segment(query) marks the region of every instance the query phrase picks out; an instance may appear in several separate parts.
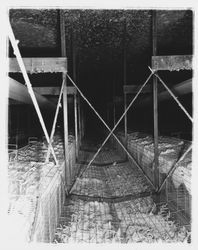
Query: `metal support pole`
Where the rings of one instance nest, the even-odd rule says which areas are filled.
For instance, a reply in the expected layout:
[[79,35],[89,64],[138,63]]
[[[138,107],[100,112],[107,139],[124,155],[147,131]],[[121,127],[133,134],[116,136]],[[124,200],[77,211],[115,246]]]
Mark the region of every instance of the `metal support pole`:
[[77,96],[78,95],[74,94],[74,109],[75,123],[75,137],[76,151],[76,160],[78,157],[78,152],[79,148],[78,143],[78,124],[77,109]]
[[[126,45],[126,18],[124,21],[124,33],[123,50],[123,75],[124,85],[128,84],[127,83],[127,62]],[[125,146],[127,149],[127,113],[124,118],[124,122],[125,134]],[[126,106],[127,108],[126,103],[124,103],[124,112],[126,108]],[[124,102],[127,102],[126,101],[126,96],[124,96],[125,98]],[[126,160],[127,158],[127,154],[125,154]]]
[[126,75],[127,71],[126,73],[127,64],[127,60],[126,55],[127,57],[126,50],[126,18],[124,21],[124,29],[123,34],[124,32],[123,37],[123,75],[124,85],[126,85]]
[[77,104],[78,118],[78,122],[79,136],[79,149],[80,147],[82,142],[82,138],[81,125],[81,119],[80,104],[80,97],[78,94],[77,99]]
[[16,106],[16,110],[17,120],[17,124],[16,137],[15,136],[16,140],[17,149],[19,146],[19,131],[22,132],[19,130],[20,124],[20,109],[19,111],[20,107],[21,106]]
[[113,104],[113,128],[115,126],[116,122],[116,110],[115,103],[115,99],[114,97]]
[[[124,125],[125,139],[125,146],[127,149],[127,139],[128,135],[127,128],[127,114],[126,112],[124,119]],[[127,95],[128,94],[124,93],[124,113],[127,107]],[[127,159],[127,155],[126,153],[126,157]]]
[[116,114],[115,99],[115,91],[116,85],[115,87],[116,83],[115,81],[116,81],[114,77],[113,86],[113,128],[115,126],[116,122]]
[[[124,120],[125,122],[125,140],[127,137],[127,114],[126,112]],[[126,110],[127,106],[127,95],[128,94],[124,93],[124,112]]]
[[[68,115],[67,98],[67,89],[66,80],[65,83],[63,91],[63,111],[64,129],[64,140],[65,158],[65,181],[66,179],[67,183],[65,183],[69,185],[70,181],[70,175],[69,164],[69,160],[68,143]],[[64,74],[63,77],[64,79],[66,76],[66,74]]]
[[[75,149],[76,156],[76,160],[78,157],[78,149],[79,151],[78,142],[78,125],[77,108],[77,96],[78,95],[74,94],[74,112],[75,128],[75,144],[76,151]],[[73,26],[72,28],[72,49],[73,65],[73,78],[76,83],[76,53],[75,40],[75,36]]]
[[82,109],[82,120],[83,118],[82,126],[83,124],[82,131],[83,133],[82,134],[84,139],[85,131],[85,113],[83,107]]
[[107,123],[110,127],[110,116],[109,105],[107,103]]
[[[58,101],[57,105],[54,119],[52,128],[50,136],[50,143],[52,143],[55,130],[56,126],[56,124],[58,116],[60,106],[61,102],[62,95],[65,83],[65,78],[62,83],[61,89],[60,92]],[[49,161],[50,153],[50,148],[48,147],[47,155],[46,160],[47,163]]]
[[[156,190],[157,191],[159,187],[159,161],[158,142],[158,101],[157,97],[158,93],[158,84],[156,76],[153,76],[153,103],[154,121],[154,182]],[[157,25],[156,14],[156,10],[153,10],[152,15],[152,39],[153,45],[152,43],[153,51],[153,55],[156,56],[157,54]]]
[[81,128],[80,126],[81,134],[81,142],[82,144],[83,134],[83,123],[82,110],[82,100],[80,97],[80,112],[81,124],[80,122]]
[[[65,73],[64,72],[62,76],[65,83],[63,90],[63,112],[64,130],[64,140],[65,158],[65,175],[66,187],[66,191],[68,194],[67,189],[67,183],[69,186],[70,182],[70,178],[69,163],[68,144],[68,116],[67,97],[67,85],[66,78],[67,74]],[[64,11],[62,10],[60,10],[60,24],[61,42],[61,55],[64,57],[66,57],[66,45],[65,28]]]
[[35,96],[29,77],[26,71],[25,66],[20,53],[17,42],[14,35],[10,22],[9,21],[8,28],[9,34],[9,38],[13,47],[14,53],[15,54],[19,65],[22,73],[30,95],[36,111],[41,125],[45,136],[48,143],[52,152],[55,162],[57,165],[57,161],[54,150],[50,142],[49,136],[43,119],[40,109]]

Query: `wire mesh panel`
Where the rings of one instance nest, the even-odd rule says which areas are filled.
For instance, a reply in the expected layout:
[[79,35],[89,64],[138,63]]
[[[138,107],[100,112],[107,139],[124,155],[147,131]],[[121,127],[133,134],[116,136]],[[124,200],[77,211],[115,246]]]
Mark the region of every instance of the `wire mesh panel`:
[[143,175],[134,167],[133,168],[127,163],[125,164],[120,164],[113,166],[103,167],[91,166],[88,170],[84,172],[80,179],[78,177],[71,191],[72,194],[85,195],[99,197],[103,198],[107,197],[122,197],[128,195],[136,195],[141,193],[146,192],[152,191],[152,189]]
[[60,215],[62,202],[60,199],[61,185],[63,185],[63,183],[61,183],[61,178],[59,173],[57,172],[56,174],[51,181],[50,184],[46,190],[39,199],[38,204],[38,210],[37,215],[35,219],[34,225],[34,229],[32,233],[32,241],[47,242],[52,242],[57,225],[58,219]]
[[[54,241],[56,243],[110,243],[159,242],[190,242],[190,222],[181,223],[180,215],[181,207],[173,208],[168,207],[170,199],[167,195],[163,196],[164,188],[156,203],[155,195],[152,195],[153,191],[150,185],[139,169],[129,162],[121,163],[113,162],[110,153],[108,162],[112,161],[112,164],[102,165],[90,165],[87,169],[85,165],[81,165],[82,176],[80,173],[73,187],[70,195],[67,199],[60,218]],[[178,192],[176,204],[182,204],[183,201]],[[160,173],[163,181],[165,173]]]
[[[10,161],[8,170],[9,178],[9,218],[13,218],[13,222],[16,220],[19,225],[21,225],[21,240],[27,242],[31,241],[48,242],[52,242],[53,240],[59,217],[61,213],[62,206],[65,200],[65,190],[66,186],[64,169],[65,171],[65,166],[63,150],[63,146],[59,136],[55,136],[55,143],[56,146],[55,151],[58,156],[59,164],[55,166],[54,162],[45,163],[45,160],[47,152],[47,146],[45,141],[31,143],[23,148],[19,149],[18,156],[18,160]],[[69,159],[71,165],[75,166],[75,143],[72,136],[72,138],[70,138]]]
[[[177,164],[177,166],[169,178],[165,182],[159,198],[163,201],[166,200],[168,205],[174,212],[177,216],[177,220],[184,224],[190,224],[191,206],[191,165],[192,157],[190,151],[184,159]],[[128,142],[127,144],[128,150],[150,179],[154,182],[154,173],[153,169],[154,155],[154,147],[153,138],[150,136],[139,132],[136,132],[128,134]],[[176,138],[174,138],[159,136],[159,181],[160,185],[163,183],[172,167],[176,164],[177,161],[190,145],[190,142]],[[117,143],[116,145],[117,152],[121,155],[123,154],[123,149]],[[119,139],[124,140],[124,133],[118,133]],[[132,165],[132,162],[129,157],[129,161]]]
[[183,242],[188,240],[189,236],[189,232],[183,227],[178,227],[174,221],[170,220],[171,213],[167,213],[167,208],[162,205],[160,210],[156,213],[156,206],[151,197],[146,197],[118,203],[110,202],[112,203],[93,201],[85,201],[78,199],[70,199],[64,209],[55,237],[54,242],[71,243],[116,243],[151,242]]

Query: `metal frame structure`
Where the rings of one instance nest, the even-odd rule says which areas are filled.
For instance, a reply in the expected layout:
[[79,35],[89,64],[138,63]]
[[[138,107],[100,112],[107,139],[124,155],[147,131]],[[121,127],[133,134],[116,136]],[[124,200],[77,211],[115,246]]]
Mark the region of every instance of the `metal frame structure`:
[[[77,104],[77,93],[74,87],[67,87],[66,81],[67,71],[66,47],[65,38],[65,30],[64,15],[62,10],[60,10],[60,20],[61,42],[61,50],[62,58],[22,58],[10,23],[9,24],[9,36],[11,43],[13,47],[16,58],[9,58],[9,72],[16,73],[22,73],[24,77],[27,87],[22,85],[27,101],[31,103],[31,100],[36,110],[37,114],[48,144],[48,150],[46,160],[47,163],[49,161],[50,153],[51,151],[56,164],[58,164],[54,150],[52,146],[53,138],[55,131],[59,110],[61,106],[61,99],[63,94],[63,107],[64,129],[64,137],[65,159],[65,180],[69,187],[71,183],[71,171],[69,162],[68,141],[68,126],[67,95],[71,93],[74,97],[74,115],[75,119],[76,153],[76,158],[78,154],[78,128],[77,121],[78,123]],[[47,93],[45,88],[35,88],[33,89],[29,78],[28,73],[44,73],[49,72],[54,73],[61,72],[63,79],[61,88],[50,88]],[[38,104],[37,97],[41,104],[48,103],[54,108],[56,107],[56,109],[52,127],[51,132],[49,137],[42,115]],[[59,90],[59,96],[57,106],[50,102],[46,98],[39,94],[33,91],[37,90],[43,94],[56,94],[57,96]],[[68,194],[66,185],[65,184],[66,193]],[[11,83],[16,81],[12,80]],[[28,92],[30,95],[30,100],[29,97]]]
[[[75,105],[76,99],[76,95],[77,93],[75,88],[73,87],[67,87],[67,95],[73,95],[74,97],[74,106],[75,124],[75,135],[76,149],[76,153],[78,150],[78,139],[77,122],[77,106]],[[61,105],[61,102],[65,81],[63,81],[62,84],[60,91],[59,97],[57,105],[54,119],[53,123],[50,137],[50,141],[51,143],[53,142],[53,138],[57,121],[59,109]],[[46,162],[50,161],[49,160],[50,154],[50,150],[48,146],[47,158],[46,156]]]
[[110,132],[109,134],[103,142],[100,147],[95,154],[88,164],[81,173],[79,177],[81,177],[84,172],[92,163],[95,159],[97,155],[98,155],[102,148],[106,143],[111,136],[113,136],[123,149],[133,162],[140,170],[145,176],[151,185],[153,186],[153,184],[149,177],[146,175],[144,171],[138,164],[131,155],[126,148],[114,133],[113,133],[117,127],[128,111],[137,98],[141,91],[150,79],[152,77],[153,73],[151,71],[151,73],[146,80],[136,95],[127,108],[120,118],[117,122],[113,129],[110,129],[108,125],[106,123],[93,106],[89,101],[84,95],[76,84],[68,74],[67,75],[67,76],[73,85],[75,86],[79,93],[82,97],[88,104],[93,110],[97,116],[102,122],[109,131]]
[[[194,121],[185,108],[170,89],[167,86],[164,82],[159,76],[156,71],[163,70],[167,70],[171,71],[178,70],[192,70],[192,55],[172,56],[156,56],[157,51],[157,47],[156,42],[157,44],[156,23],[156,11],[153,11],[152,27],[153,35],[153,49],[152,64],[152,68],[148,67],[153,75],[153,103],[154,125],[154,179],[155,187],[158,194],[164,185],[165,181],[159,186],[159,169],[158,167],[159,163],[158,140],[158,79],[164,87],[172,97],[190,120],[192,122]],[[147,86],[147,90],[145,87],[144,91],[139,87],[133,86],[127,85],[123,87],[124,93],[124,105],[126,111],[127,101],[127,93],[135,93],[139,89],[143,93],[147,93],[151,92],[151,86]],[[125,140],[127,136],[127,115],[125,115]],[[175,164],[166,178],[173,172],[172,169],[175,169]],[[191,146],[186,152],[188,153],[191,149]],[[163,96],[165,93],[163,91]],[[180,158],[183,159],[183,156]]]
[[[190,115],[185,108],[173,93],[167,86],[164,82],[154,70],[150,68],[151,72],[153,72],[155,75],[167,90],[169,93],[173,98],[181,109],[186,115],[193,124],[193,119]],[[167,176],[163,182],[160,186],[157,191],[157,193],[161,193],[160,192],[165,183],[167,179],[174,171],[177,165],[177,163],[181,161],[185,156],[192,148],[192,146],[190,146],[186,152],[182,155],[178,161],[172,168],[169,172]],[[186,63],[186,61],[184,60],[182,65],[182,61],[180,61],[180,66],[182,70],[185,67]],[[188,67],[187,70],[191,69],[193,69]],[[168,70],[169,68],[167,67],[166,69]],[[174,69],[174,65],[173,63],[173,67]],[[178,66],[177,66],[177,70],[178,70]],[[187,56],[182,57],[184,58]],[[177,62],[176,61],[176,66],[177,64]]]
[[41,125],[45,136],[48,143],[52,152],[55,162],[57,165],[57,161],[55,153],[53,148],[50,142],[50,139],[44,122],[40,109],[35,96],[29,77],[26,70],[25,65],[22,58],[19,50],[17,41],[16,41],[10,22],[8,25],[8,32],[10,41],[13,47],[14,53],[15,54],[21,71],[25,80],[26,86],[27,84],[28,91],[30,95],[35,108]]

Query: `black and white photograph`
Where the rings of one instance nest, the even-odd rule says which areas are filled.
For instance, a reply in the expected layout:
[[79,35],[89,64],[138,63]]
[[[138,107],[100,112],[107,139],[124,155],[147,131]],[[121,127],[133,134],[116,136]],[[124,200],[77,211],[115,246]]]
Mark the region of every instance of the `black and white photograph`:
[[6,81],[7,86],[6,107],[6,142],[5,153],[7,177],[7,218],[6,223],[9,229],[9,239],[18,244],[34,244],[45,243],[57,247],[85,243],[91,247],[102,244],[108,247],[110,242],[122,246],[135,247],[144,243],[167,243],[171,246],[192,246],[193,240],[193,199],[197,199],[197,194],[192,186],[195,150],[194,145],[195,98],[194,89],[195,20],[196,11],[192,6],[180,7],[158,7],[153,5],[138,7],[138,3],[134,6],[100,8],[89,6],[38,6],[32,2],[32,6],[7,6],[6,47]]

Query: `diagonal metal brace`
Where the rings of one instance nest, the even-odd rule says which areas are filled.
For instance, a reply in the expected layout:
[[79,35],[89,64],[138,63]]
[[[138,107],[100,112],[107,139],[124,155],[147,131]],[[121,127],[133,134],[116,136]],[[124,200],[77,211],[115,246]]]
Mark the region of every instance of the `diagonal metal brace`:
[[[133,162],[140,170],[145,176],[151,185],[154,187],[154,185],[150,179],[146,174],[142,168],[141,168],[128,151],[125,147],[120,141],[117,137],[105,122],[103,119],[95,109],[92,105],[83,94],[76,84],[75,83],[67,73],[67,76],[72,83],[76,88],[80,94],[92,109],[93,109],[97,116],[102,122],[105,126],[111,133],[113,136],[121,146],[125,152],[126,152],[129,157]],[[143,85],[145,86],[146,84],[149,80],[153,74],[154,73],[151,73]],[[116,125],[117,126],[124,116],[125,115],[130,107],[128,107],[128,109],[126,110],[121,118]],[[86,170],[88,166],[81,172],[81,176],[85,170]],[[115,129],[117,127],[114,127],[114,131]],[[139,90],[141,91],[141,90],[143,87]],[[133,104],[131,102],[131,104],[130,106]],[[110,138],[110,135],[109,136]]]
[[[65,83],[66,79],[66,77],[64,77],[61,88],[58,101],[55,114],[52,128],[50,136],[50,144],[52,144],[53,138],[55,132],[56,124],[57,120],[60,107],[61,100],[62,96]],[[49,161],[50,153],[50,148],[48,145],[47,157],[46,155],[46,161],[44,162],[48,162]]]
[[20,53],[17,42],[14,35],[10,22],[8,22],[8,35],[11,43],[19,65],[27,86],[28,91],[30,95],[36,111],[42,128],[52,153],[56,164],[57,164],[57,161],[55,153],[53,148],[50,142],[49,137],[44,121],[38,104],[33,90],[32,87],[29,77],[26,71],[25,66]]
[[191,150],[192,148],[192,144],[179,159],[172,168],[171,168],[163,182],[159,188],[157,192],[158,193],[161,191],[166,181],[173,173],[178,166],[178,163],[182,161],[185,157]]
[[193,119],[188,112],[177,98],[173,93],[168,87],[165,83],[154,70],[149,67],[150,71],[158,78],[163,85],[173,98],[176,102],[186,115],[193,124]]
[[[141,87],[134,98],[133,99],[128,106],[122,115],[117,122],[112,130],[111,129],[109,134],[104,141],[101,146],[98,150],[94,156],[91,160],[89,164],[87,165],[90,166],[91,164],[95,159],[101,150],[102,148],[108,140],[115,130],[123,118],[126,114],[137,98],[141,92],[142,90],[145,86],[149,80],[150,78],[153,74],[151,73],[145,82]],[[126,148],[125,149],[126,151]]]

